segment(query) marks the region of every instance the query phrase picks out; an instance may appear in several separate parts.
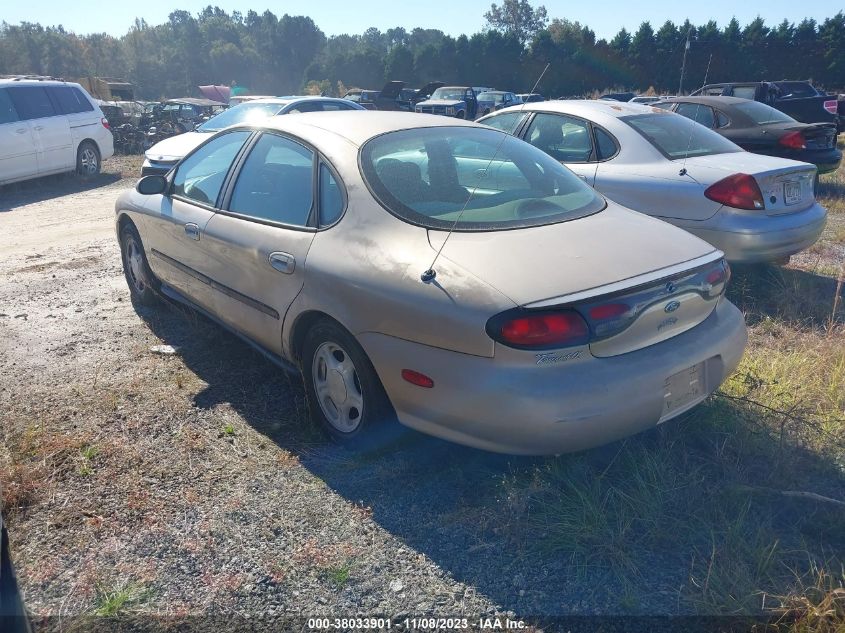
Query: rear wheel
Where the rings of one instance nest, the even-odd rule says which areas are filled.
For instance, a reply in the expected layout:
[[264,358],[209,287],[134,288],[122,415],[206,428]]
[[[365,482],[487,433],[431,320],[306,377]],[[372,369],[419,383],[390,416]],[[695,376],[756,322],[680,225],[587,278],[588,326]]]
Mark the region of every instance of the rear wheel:
[[85,141],[78,147],[76,169],[77,174],[83,177],[92,177],[99,174],[101,166],[100,154],[95,144],[90,141]]
[[131,224],[126,224],[121,230],[120,235],[121,251],[124,273],[131,295],[133,302],[143,305],[155,305],[158,301],[157,291],[160,284],[149,267],[137,229]]
[[302,369],[311,418],[333,438],[346,443],[359,444],[364,435],[392,416],[391,407],[380,381],[369,359],[354,337],[337,324],[329,320],[323,320],[312,326],[305,336],[302,349]]

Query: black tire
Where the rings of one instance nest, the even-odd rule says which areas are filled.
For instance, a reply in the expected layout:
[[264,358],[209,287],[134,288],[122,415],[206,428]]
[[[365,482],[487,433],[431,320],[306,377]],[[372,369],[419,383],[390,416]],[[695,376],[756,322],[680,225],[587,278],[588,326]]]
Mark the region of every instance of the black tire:
[[99,175],[101,168],[101,158],[97,145],[90,141],[83,141],[80,145],[77,152],[76,173],[83,178],[90,178]]
[[[326,319],[315,323],[306,334],[302,346],[302,369],[310,417],[319,426],[333,439],[356,448],[374,437],[373,429],[386,422],[392,422],[395,416],[379,378],[366,354],[351,334],[333,321]],[[338,366],[329,367],[325,360],[328,355]],[[344,396],[344,401],[337,397],[338,391]],[[350,362],[352,371],[347,371]]]
[[456,114],[456,118],[461,119],[465,119],[466,117],[466,112],[464,111],[460,111]]
[[120,231],[120,244],[124,275],[128,284],[133,303],[148,306],[155,305],[159,301],[158,292],[160,283],[151,270],[145,255],[141,239],[134,225],[126,223]]

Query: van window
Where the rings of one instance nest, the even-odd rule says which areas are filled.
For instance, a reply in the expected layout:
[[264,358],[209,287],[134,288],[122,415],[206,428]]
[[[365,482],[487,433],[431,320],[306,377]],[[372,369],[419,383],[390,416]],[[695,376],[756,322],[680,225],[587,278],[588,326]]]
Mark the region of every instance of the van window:
[[7,88],[12,101],[21,120],[28,120],[56,116],[56,112],[44,86],[20,86]]
[[84,96],[79,89],[68,86],[55,86],[47,88],[62,114],[71,114],[89,111],[93,111],[93,107],[89,101]]
[[17,113],[8,93],[5,89],[0,89],[0,124],[15,122],[19,120]]

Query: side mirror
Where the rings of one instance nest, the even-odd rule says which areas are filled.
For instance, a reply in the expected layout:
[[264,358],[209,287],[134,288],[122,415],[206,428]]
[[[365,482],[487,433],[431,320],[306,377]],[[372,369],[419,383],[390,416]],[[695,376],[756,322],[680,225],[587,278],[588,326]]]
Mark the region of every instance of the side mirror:
[[159,175],[148,175],[141,178],[136,185],[136,191],[144,195],[150,195],[163,194],[167,191],[169,183],[165,176]]

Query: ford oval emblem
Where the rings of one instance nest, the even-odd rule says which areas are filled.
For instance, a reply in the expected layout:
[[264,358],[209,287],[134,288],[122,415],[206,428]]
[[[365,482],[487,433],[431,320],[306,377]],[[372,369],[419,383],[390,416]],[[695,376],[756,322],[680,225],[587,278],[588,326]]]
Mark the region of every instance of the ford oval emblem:
[[672,301],[668,303],[667,303],[663,310],[667,313],[671,313],[675,311],[679,308],[681,304],[677,301]]

